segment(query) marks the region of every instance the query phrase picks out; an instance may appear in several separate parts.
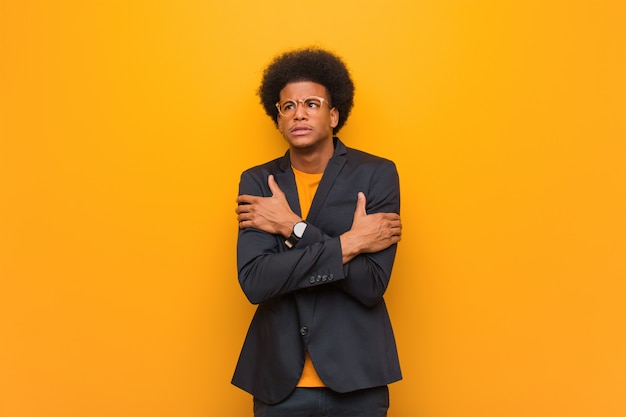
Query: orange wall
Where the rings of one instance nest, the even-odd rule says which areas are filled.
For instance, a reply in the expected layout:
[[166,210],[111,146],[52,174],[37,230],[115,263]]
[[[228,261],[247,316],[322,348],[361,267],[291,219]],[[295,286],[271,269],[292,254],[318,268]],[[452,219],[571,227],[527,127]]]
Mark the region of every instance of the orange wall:
[[283,153],[286,147],[254,96],[262,70],[275,53],[310,43],[334,49],[349,62],[357,87],[356,108],[341,136],[347,144],[396,160],[401,176],[404,233],[388,297],[406,379],[392,386],[391,417],[626,417],[626,34],[623,1],[555,1],[445,0],[285,2],[149,1],[0,1],[0,417],[241,417],[251,414],[251,398],[228,383],[253,309],[238,288],[235,266],[235,200],[240,170]]

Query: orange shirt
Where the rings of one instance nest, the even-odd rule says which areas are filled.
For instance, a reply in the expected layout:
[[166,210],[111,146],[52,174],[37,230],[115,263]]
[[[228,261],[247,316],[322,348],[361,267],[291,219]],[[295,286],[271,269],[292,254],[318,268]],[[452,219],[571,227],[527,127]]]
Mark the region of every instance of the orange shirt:
[[[295,176],[302,216],[303,219],[306,219],[315,194],[322,177],[323,173],[315,174],[311,174],[299,171],[292,167]],[[306,352],[304,368],[297,386],[300,387],[323,387],[325,385],[315,370],[313,363],[308,352]]]

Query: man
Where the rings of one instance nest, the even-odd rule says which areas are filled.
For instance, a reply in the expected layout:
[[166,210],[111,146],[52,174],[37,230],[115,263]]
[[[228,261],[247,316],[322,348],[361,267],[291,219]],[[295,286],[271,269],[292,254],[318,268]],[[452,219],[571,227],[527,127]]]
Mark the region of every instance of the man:
[[383,297],[388,284],[401,231],[399,212],[399,182],[395,166],[391,161],[346,147],[335,135],[346,121],[353,105],[354,86],[346,67],[340,58],[322,49],[302,49],[279,55],[265,70],[259,92],[263,106],[290,147],[284,156],[246,171],[241,175],[237,212],[240,230],[237,250],[239,281],[248,301],[258,305],[243,346],[232,383],[254,395],[254,416],[344,416],[375,417],[386,416],[389,403],[387,384],[402,379],[393,332]]

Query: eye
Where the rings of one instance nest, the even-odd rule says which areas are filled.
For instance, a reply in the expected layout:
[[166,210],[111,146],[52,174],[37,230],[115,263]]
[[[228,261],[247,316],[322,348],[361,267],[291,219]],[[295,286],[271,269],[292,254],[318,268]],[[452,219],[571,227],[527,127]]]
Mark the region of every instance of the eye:
[[318,110],[321,106],[322,108],[322,101],[318,98],[314,97],[310,97],[304,100],[304,105],[306,109],[311,110]]
[[320,107],[322,103],[320,99],[316,98],[309,98],[305,99],[304,103],[306,107],[312,109],[316,109]]
[[290,100],[288,100],[281,104],[281,111],[284,112],[288,112],[293,110],[296,108],[296,104],[294,101]]

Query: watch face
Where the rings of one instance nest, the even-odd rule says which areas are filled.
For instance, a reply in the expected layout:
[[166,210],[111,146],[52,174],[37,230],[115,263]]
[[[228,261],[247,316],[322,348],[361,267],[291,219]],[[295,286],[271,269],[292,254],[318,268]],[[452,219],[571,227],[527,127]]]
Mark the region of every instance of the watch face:
[[299,222],[294,225],[293,232],[298,238],[301,238],[302,237],[307,226],[308,225],[304,222]]

